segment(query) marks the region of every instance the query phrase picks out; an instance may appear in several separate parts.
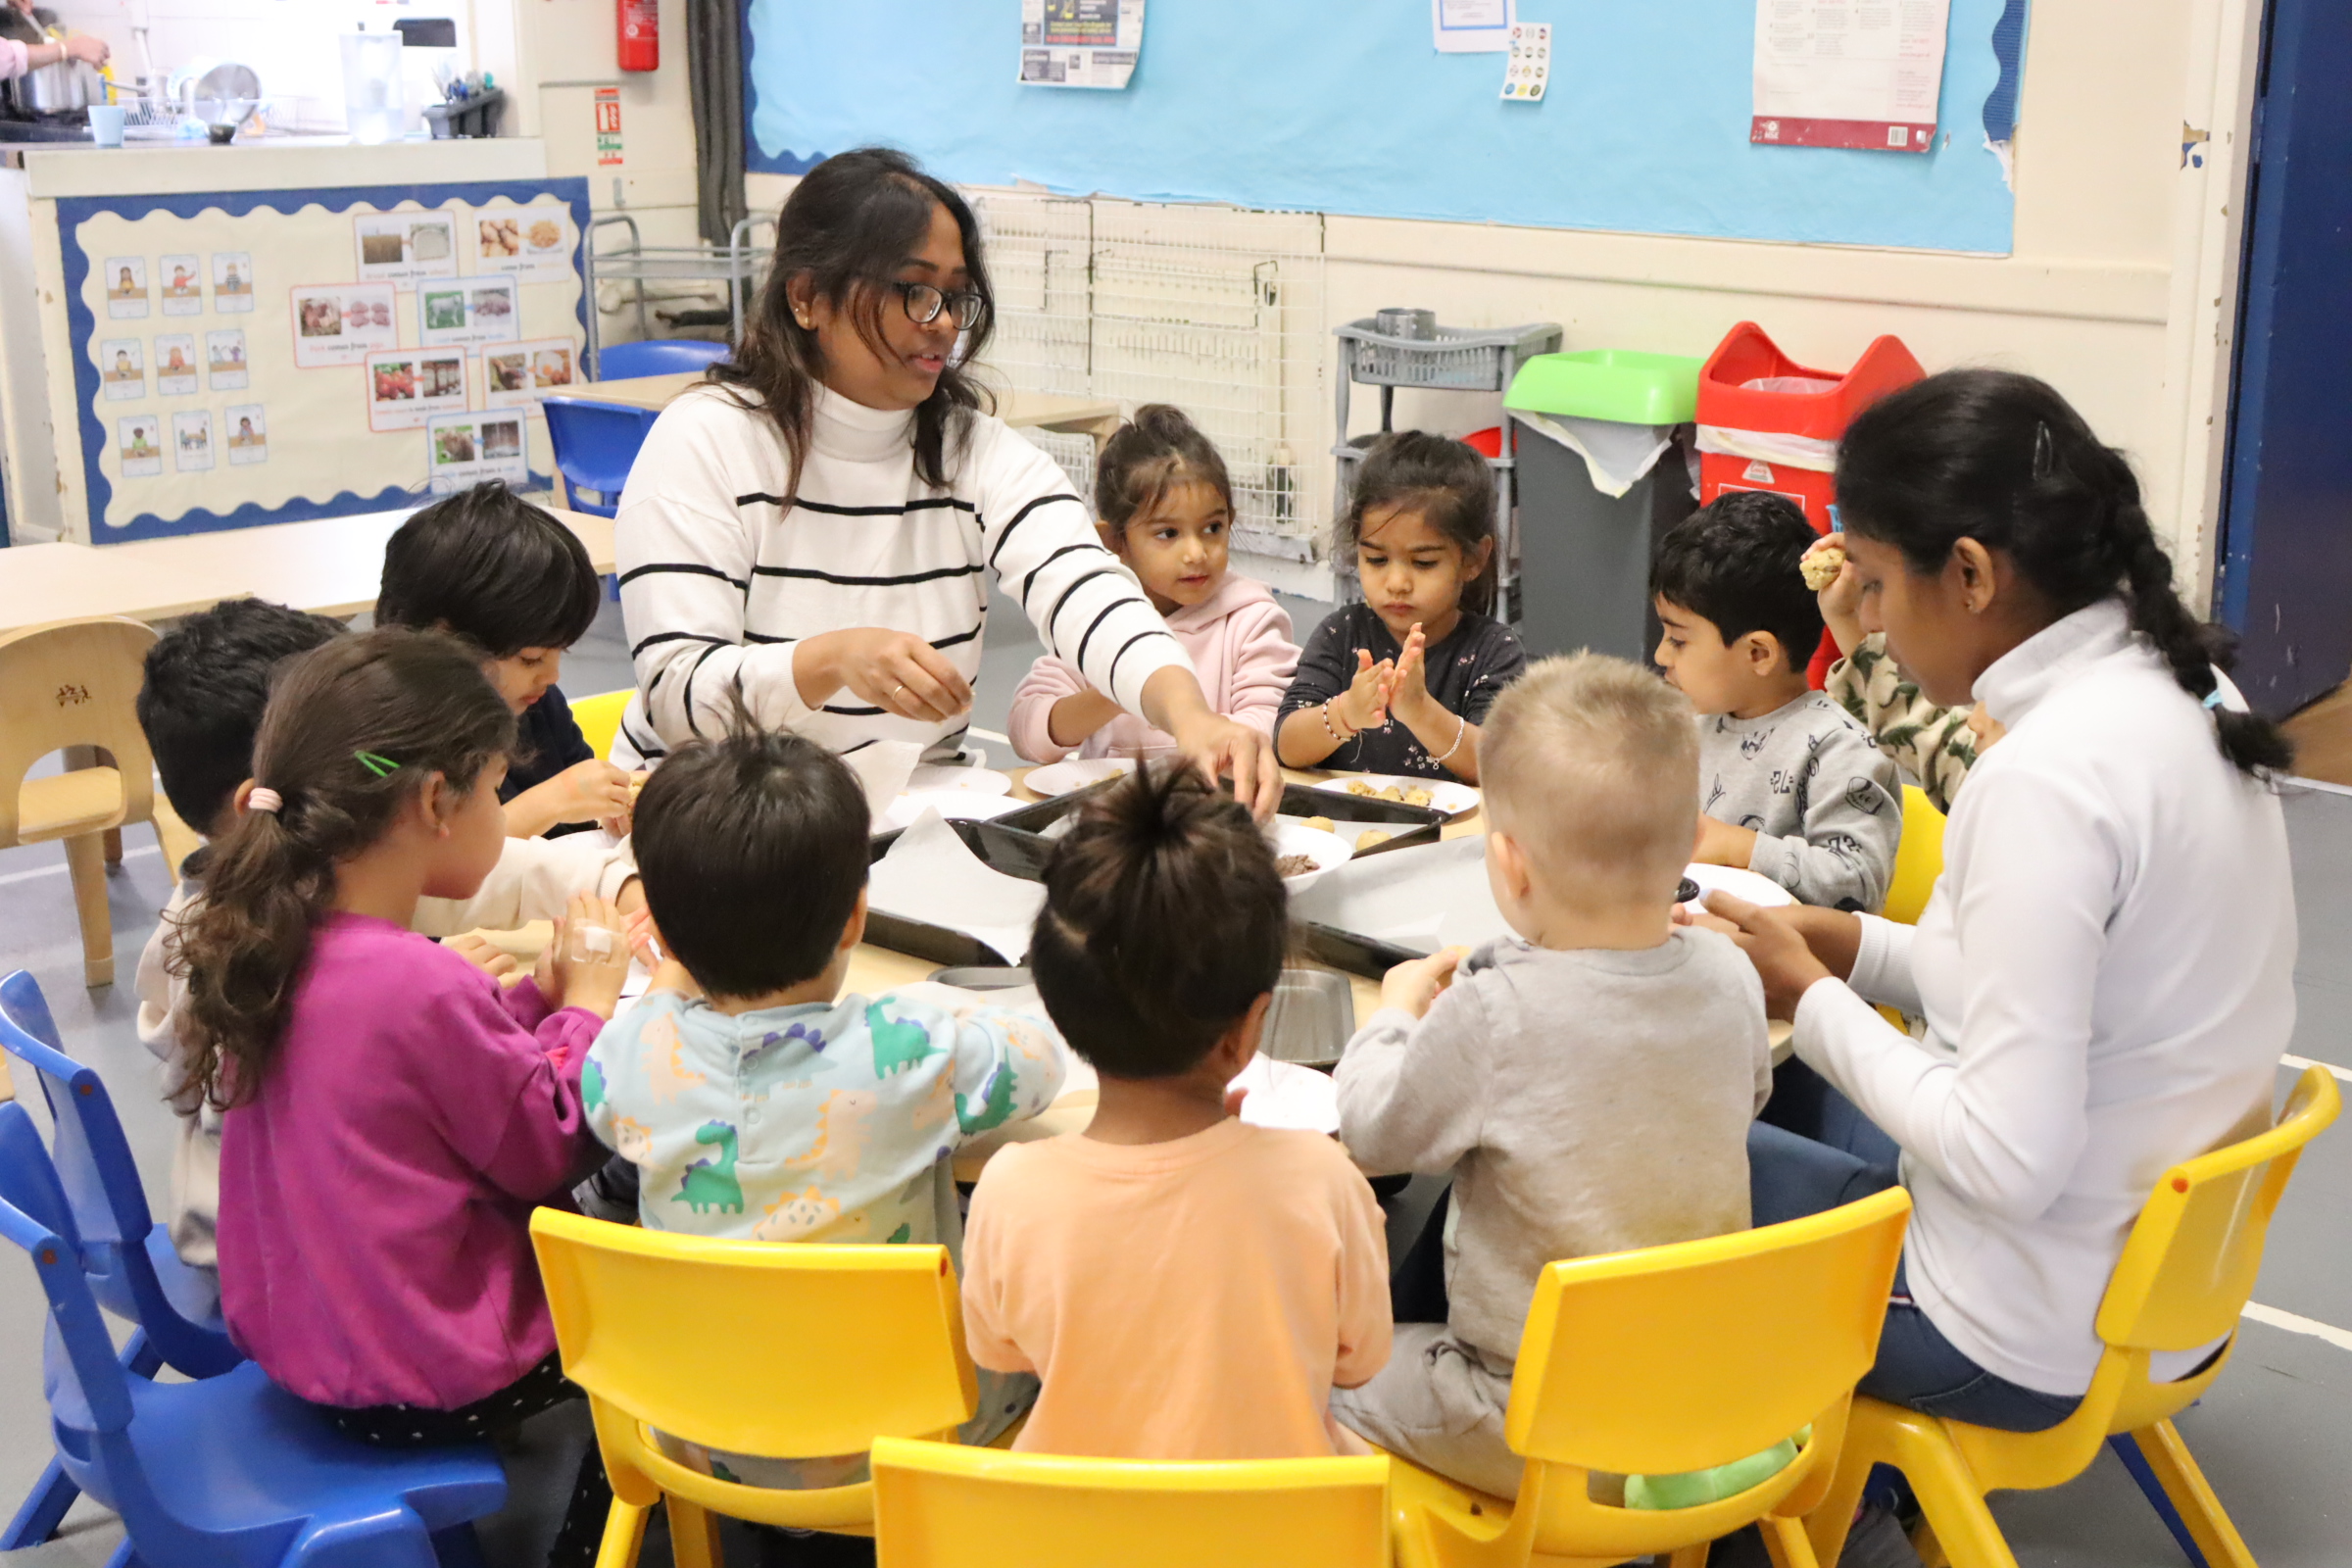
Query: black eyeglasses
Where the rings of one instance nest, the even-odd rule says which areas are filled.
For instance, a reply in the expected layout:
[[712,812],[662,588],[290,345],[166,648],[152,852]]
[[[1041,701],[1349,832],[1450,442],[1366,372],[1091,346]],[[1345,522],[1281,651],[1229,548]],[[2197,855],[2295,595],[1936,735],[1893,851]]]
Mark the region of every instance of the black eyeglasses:
[[958,331],[975,327],[988,308],[983,294],[967,290],[945,292],[927,283],[890,279],[888,286],[899,292],[906,315],[916,324],[926,324],[936,319],[945,309]]

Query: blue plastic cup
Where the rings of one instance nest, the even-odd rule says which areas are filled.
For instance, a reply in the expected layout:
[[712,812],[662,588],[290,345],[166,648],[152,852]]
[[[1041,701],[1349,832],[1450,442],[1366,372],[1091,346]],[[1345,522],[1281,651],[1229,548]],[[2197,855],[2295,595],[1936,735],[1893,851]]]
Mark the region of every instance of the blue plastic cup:
[[120,105],[91,105],[87,111],[89,124],[95,146],[105,148],[120,148],[123,143],[125,109]]

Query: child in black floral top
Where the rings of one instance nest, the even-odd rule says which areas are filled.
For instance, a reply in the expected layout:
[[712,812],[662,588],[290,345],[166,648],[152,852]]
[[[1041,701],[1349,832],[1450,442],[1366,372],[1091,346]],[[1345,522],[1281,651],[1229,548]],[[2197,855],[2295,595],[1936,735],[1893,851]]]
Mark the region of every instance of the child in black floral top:
[[1312,633],[1282,705],[1275,734],[1284,764],[1477,781],[1479,727],[1494,700],[1526,666],[1525,652],[1513,631],[1488,614],[1494,589],[1494,478],[1484,459],[1463,443],[1419,430],[1385,435],[1367,453],[1350,503],[1338,524],[1338,549],[1353,553],[1365,602],[1337,609]]

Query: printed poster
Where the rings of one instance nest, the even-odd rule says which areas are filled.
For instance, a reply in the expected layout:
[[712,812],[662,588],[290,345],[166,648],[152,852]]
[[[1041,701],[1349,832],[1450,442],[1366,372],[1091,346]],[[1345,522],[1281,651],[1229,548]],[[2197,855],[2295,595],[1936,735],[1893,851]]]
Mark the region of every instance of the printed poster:
[[457,235],[460,215],[449,212],[412,212],[387,214],[361,214],[353,217],[359,278],[364,281],[405,284],[423,279],[456,277],[458,270]]
[[484,352],[485,403],[491,409],[531,406],[550,393],[565,393],[576,387],[578,371],[576,346],[569,338],[525,341]]
[[465,350],[461,349],[381,351],[367,357],[369,430],[379,432],[422,427],[433,415],[466,411],[468,406]]
[[163,473],[163,442],[159,418],[151,413],[117,420],[118,451],[121,473],[125,477],[156,477]]
[[108,317],[115,319],[144,318],[150,314],[146,261],[143,257],[108,257],[102,263],[101,275],[106,292]]
[[1756,0],[1751,143],[1926,153],[1934,146],[1950,0],[1901,0],[1892,4],[1854,5],[1845,0]]
[[1533,102],[1543,99],[1548,84],[1548,70],[1551,59],[1551,24],[1516,23],[1511,27],[1506,71],[1500,96],[1505,101]]
[[1516,0],[1431,0],[1434,47],[1441,53],[1505,52],[1512,27],[1516,22]]
[[172,423],[175,472],[210,471],[215,466],[213,446],[213,424],[210,411],[175,412]]
[[223,412],[222,426],[225,431],[229,465],[233,466],[261,464],[268,462],[268,437],[264,407],[258,404],[230,405]]
[[194,395],[199,389],[199,372],[195,341],[193,334],[172,334],[156,337],[154,347],[157,390],[160,395],[171,396]]
[[215,329],[205,335],[210,389],[217,392],[245,389],[249,384],[249,373],[245,348],[245,333],[240,329]]
[[1028,85],[1117,90],[1127,88],[1140,55],[1146,0],[1022,0],[1019,82]]
[[241,252],[212,253],[212,269],[214,283],[214,310],[220,314],[251,313],[254,308],[254,270],[250,254]]
[[98,345],[98,362],[105,398],[110,401],[130,401],[144,398],[146,391],[144,364],[144,345],[140,339],[103,339]]
[[159,258],[159,269],[162,281],[162,314],[169,316],[195,316],[203,313],[202,258],[195,255],[166,255]]
[[387,283],[299,285],[289,292],[295,336],[295,363],[299,369],[361,365],[371,352],[398,347],[394,286]]
[[417,292],[419,333],[424,347],[459,347],[518,340],[520,329],[516,279],[511,276],[476,276],[437,285],[419,285]]
[[562,280],[571,277],[574,233],[568,210],[558,207],[532,207],[475,211],[472,218],[475,251],[474,273],[511,274],[525,280]]
[[429,488],[433,494],[447,494],[491,479],[518,489],[528,482],[524,441],[525,414],[517,409],[488,413],[467,413],[434,416],[426,424]]

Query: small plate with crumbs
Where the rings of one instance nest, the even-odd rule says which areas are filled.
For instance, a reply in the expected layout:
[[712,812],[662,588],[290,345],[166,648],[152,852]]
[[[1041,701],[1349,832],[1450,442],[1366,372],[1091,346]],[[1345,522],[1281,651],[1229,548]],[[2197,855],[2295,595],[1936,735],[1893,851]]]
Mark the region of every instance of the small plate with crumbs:
[[1325,791],[1393,801],[1439,809],[1457,819],[1479,809],[1483,801],[1478,789],[1454,782],[1408,776],[1363,774],[1348,774],[1317,781],[1311,787]]
[[1348,861],[1353,855],[1353,847],[1340,835],[1287,819],[1278,819],[1268,833],[1288,890],[1294,897],[1330,870]]
[[1136,763],[1133,759],[1073,759],[1039,767],[1029,772],[1022,781],[1029,790],[1040,797],[1055,797],[1088,787],[1105,779],[1134,771]]

